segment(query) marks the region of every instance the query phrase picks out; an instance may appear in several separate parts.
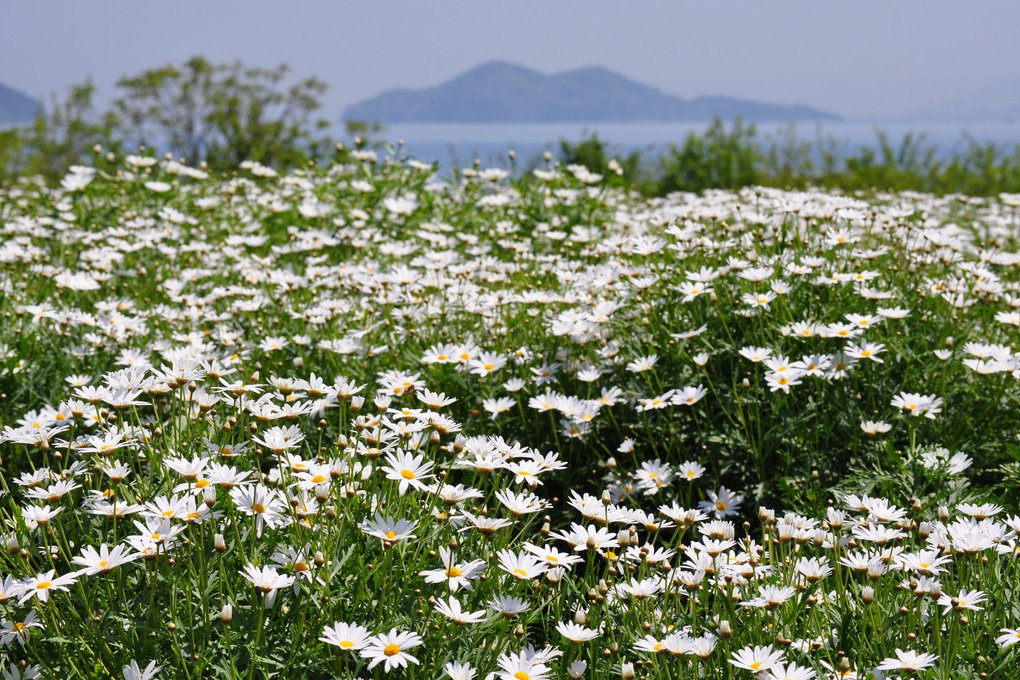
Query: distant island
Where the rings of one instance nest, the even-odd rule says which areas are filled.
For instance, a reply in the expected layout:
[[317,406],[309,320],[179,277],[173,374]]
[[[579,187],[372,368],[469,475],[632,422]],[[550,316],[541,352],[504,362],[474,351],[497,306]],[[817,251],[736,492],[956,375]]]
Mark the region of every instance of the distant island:
[[589,67],[551,75],[506,62],[490,62],[474,68],[438,86],[419,90],[391,90],[351,106],[344,113],[343,119],[392,123],[512,123],[591,122],[645,122],[704,121],[717,118],[767,122],[841,120],[836,114],[803,105],[783,105],[722,96],[703,96],[687,99],[668,94],[601,67]]
[[33,120],[40,107],[40,102],[19,91],[0,83],[0,124],[11,124],[26,123]]

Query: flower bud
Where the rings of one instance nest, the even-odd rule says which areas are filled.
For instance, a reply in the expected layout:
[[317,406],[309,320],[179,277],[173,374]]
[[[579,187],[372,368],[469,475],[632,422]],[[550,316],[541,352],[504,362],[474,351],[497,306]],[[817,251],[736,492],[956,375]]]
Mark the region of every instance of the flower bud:
[[575,661],[568,667],[567,672],[568,676],[573,680],[577,680],[583,676],[587,668],[587,663],[584,659]]
[[223,624],[228,624],[232,621],[233,611],[231,604],[225,604],[222,608],[220,614],[220,619]]

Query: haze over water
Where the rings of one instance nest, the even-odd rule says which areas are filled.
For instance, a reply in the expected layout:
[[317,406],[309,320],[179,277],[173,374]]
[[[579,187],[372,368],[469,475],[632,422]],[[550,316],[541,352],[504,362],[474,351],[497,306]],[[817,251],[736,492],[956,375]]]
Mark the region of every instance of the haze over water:
[[[576,142],[595,134],[601,139],[610,143],[612,152],[621,155],[637,150],[648,156],[658,155],[672,144],[680,145],[689,132],[703,133],[710,123],[578,123],[440,124],[389,124],[379,138],[392,143],[404,140],[406,153],[426,162],[438,161],[443,169],[468,166],[477,158],[486,166],[508,166],[507,152],[512,149],[516,152],[518,166],[524,166],[548,151],[557,154],[560,140]],[[896,149],[907,134],[924,135],[924,144],[936,146],[940,157],[946,158],[969,148],[968,138],[979,143],[993,143],[1005,149],[1020,144],[1020,122],[946,122],[846,120],[826,123],[801,122],[794,124],[764,123],[756,124],[759,140],[766,144],[792,137],[817,146],[832,139],[837,150],[844,154],[856,153],[863,148],[878,148],[878,131],[885,132]]]

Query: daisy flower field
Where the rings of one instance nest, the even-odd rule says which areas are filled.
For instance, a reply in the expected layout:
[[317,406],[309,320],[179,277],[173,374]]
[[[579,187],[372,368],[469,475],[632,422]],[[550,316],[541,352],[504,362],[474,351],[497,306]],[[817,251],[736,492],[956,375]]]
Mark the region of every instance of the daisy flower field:
[[445,176],[393,147],[339,147],[330,163],[289,172],[249,162],[229,175],[142,153],[71,168],[57,187],[26,177],[0,190],[0,651],[6,678],[423,678],[537,680],[556,678],[1020,678],[1020,353],[1020,201],[1015,197],[744,189],[644,198],[583,167],[546,161],[517,174],[477,165]]

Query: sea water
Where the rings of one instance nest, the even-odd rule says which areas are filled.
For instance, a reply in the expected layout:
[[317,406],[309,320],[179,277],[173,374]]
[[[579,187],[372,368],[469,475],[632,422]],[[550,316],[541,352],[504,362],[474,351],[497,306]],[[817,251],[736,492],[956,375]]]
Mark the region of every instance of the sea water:
[[[594,135],[609,143],[611,153],[621,156],[636,150],[653,157],[665,151],[673,144],[680,145],[690,132],[702,133],[709,127],[709,122],[685,122],[681,123],[625,123],[395,124],[388,126],[377,138],[393,143],[403,140],[401,154],[430,162],[438,162],[443,169],[470,166],[477,158],[484,167],[510,167],[508,152],[512,149],[516,155],[516,167],[521,168],[540,160],[545,151],[557,154],[561,140],[577,142]],[[971,143],[994,143],[1006,150],[1020,144],[1020,121],[978,122],[971,121],[935,122],[892,120],[848,120],[835,122],[756,123],[757,137],[762,144],[787,143],[792,140],[811,143],[816,151],[822,144],[844,155],[857,154],[864,148],[878,148],[880,132],[884,132],[895,149],[907,135],[922,136],[923,145],[936,147],[940,158],[947,158],[967,150]]]

